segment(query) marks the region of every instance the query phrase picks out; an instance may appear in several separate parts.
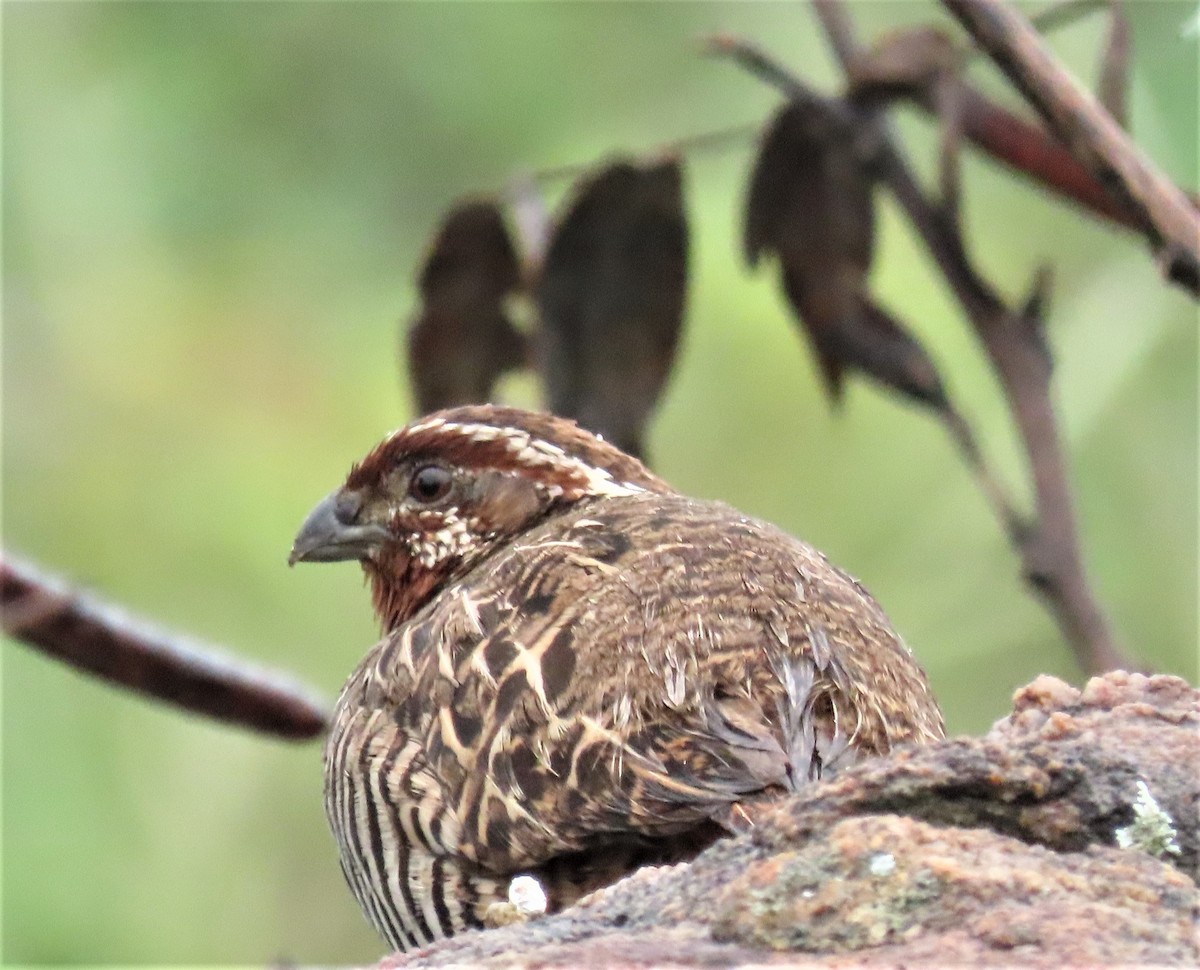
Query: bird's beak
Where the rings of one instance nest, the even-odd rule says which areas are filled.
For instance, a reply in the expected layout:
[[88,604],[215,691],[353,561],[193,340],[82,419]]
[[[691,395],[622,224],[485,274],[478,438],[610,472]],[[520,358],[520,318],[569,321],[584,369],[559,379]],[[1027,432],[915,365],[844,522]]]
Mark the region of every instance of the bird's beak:
[[339,503],[340,492],[334,492],[321,501],[308,515],[294,541],[288,560],[289,567],[298,562],[331,562],[363,559],[379,547],[389,535],[382,525],[372,523],[360,524],[344,519],[345,502]]

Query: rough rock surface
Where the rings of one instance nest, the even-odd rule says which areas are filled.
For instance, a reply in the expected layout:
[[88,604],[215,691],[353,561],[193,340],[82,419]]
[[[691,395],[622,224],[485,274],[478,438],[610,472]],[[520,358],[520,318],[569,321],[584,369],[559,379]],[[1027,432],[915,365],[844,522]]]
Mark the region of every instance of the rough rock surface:
[[[432,967],[459,964],[538,967],[783,965],[793,967],[896,967],[918,963],[1055,967],[1086,964],[1200,965],[1197,819],[1200,812],[1200,693],[1178,678],[1117,673],[1094,679],[1081,691],[1051,677],[1041,677],[1015,694],[1013,712],[981,739],[956,739],[857,766],[783,802],[756,810],[754,830],[716,845],[689,864],[643,871],[553,917],[456,938],[412,954],[388,958],[383,966]],[[1137,847],[1139,781],[1152,798],[1153,816],[1177,850],[1154,855]]]

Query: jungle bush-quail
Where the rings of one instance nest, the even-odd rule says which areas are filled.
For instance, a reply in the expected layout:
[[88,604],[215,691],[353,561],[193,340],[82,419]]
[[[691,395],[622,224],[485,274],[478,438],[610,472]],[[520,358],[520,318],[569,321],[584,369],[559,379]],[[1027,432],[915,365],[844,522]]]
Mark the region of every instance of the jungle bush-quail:
[[315,507],[295,540],[290,561],[361,561],[385,633],[348,680],[339,699],[325,753],[326,807],[348,883],[369,919],[394,948],[412,948],[487,922],[489,907],[504,900],[515,875],[537,878],[553,911],[645,864],[686,859],[735,826],[740,804],[785,793],[852,759],[943,737],[943,721],[922,672],[869,593],[812,547],[720,503],[683,497],[636,460],[564,419],[507,408],[475,406],[438,412],[393,433],[354,467],[344,485]]

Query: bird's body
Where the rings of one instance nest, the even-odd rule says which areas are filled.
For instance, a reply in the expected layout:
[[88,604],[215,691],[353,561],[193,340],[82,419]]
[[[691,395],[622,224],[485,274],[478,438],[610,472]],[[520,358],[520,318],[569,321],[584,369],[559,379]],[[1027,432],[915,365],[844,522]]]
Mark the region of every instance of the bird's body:
[[[512,877],[527,873],[539,880],[553,910],[643,864],[688,858],[734,826],[738,804],[793,791],[839,763],[943,736],[941,716],[917,665],[869,594],[812,547],[724,505],[680,496],[634,461],[563,421],[546,426],[560,436],[547,443],[541,417],[478,407],[446,413],[397,433],[395,454],[374,469],[372,456],[351,474],[340,520],[366,517],[363,490],[396,460],[410,483],[433,461],[461,476],[438,502],[457,496],[452,515],[438,517],[438,557],[421,555],[394,502],[385,518],[397,540],[364,559],[386,633],[350,678],[341,695],[326,750],[326,804],[348,882],[369,918],[393,946],[404,950],[487,922],[488,908],[505,900]],[[328,515],[313,514],[325,524],[302,532],[293,558],[332,558],[312,535],[329,533]],[[411,587],[419,575],[440,577],[419,597],[396,594],[397,582]],[[527,517],[502,536],[484,524],[517,518],[518,507]],[[465,554],[463,535],[483,537],[477,555]]]

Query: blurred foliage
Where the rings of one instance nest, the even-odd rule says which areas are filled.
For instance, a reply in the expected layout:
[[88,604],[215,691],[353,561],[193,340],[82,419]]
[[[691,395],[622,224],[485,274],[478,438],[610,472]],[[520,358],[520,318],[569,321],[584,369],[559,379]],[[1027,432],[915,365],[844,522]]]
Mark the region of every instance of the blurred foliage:
[[[374,636],[367,598],[353,567],[287,571],[283,564],[297,523],[376,439],[411,416],[408,391],[397,379],[397,321],[416,305],[412,273],[445,207],[460,191],[498,186],[515,168],[581,161],[768,116],[777,96],[729,66],[697,57],[695,37],[722,28],[756,39],[816,82],[837,80],[806,4],[11,4],[3,5],[4,544],[149,616],[301,674],[332,694]],[[366,962],[381,951],[344,888],[321,813],[319,745],[290,747],[194,720],[121,694],[6,642],[3,654],[4,962]],[[746,273],[739,258],[739,225],[751,150],[748,144],[692,158],[687,171],[694,249],[688,325],[680,361],[648,443],[661,473],[688,492],[722,498],[810,539],[874,590],[927,667],[954,731],[979,731],[1005,711],[1011,690],[1042,671],[1079,678],[1049,619],[1021,588],[1014,557],[937,425],[866,386],[851,387],[841,416],[831,415],[771,272]],[[965,168],[966,216],[980,263],[1015,298],[1044,258],[1059,272],[1050,321],[1087,561],[1120,631],[1151,665],[1197,678],[1197,334],[1195,306],[1161,285],[1140,241],[1048,201],[988,162],[972,159]],[[959,314],[892,204],[885,204],[873,291],[914,326],[1010,480],[1023,474],[1002,400]],[[1134,135],[1174,178],[1194,185],[1197,168],[1196,38],[1180,36],[1194,3],[1130,3],[1136,47],[1130,103]],[[1094,78],[1103,24],[1097,19],[1056,34],[1054,45],[1083,78]],[[855,4],[864,31],[940,17],[932,3]],[[928,123],[906,115],[900,123],[931,174],[936,136]],[[528,384],[507,384],[509,399],[531,404]],[[996,93],[1004,85],[981,64],[975,73]]]

